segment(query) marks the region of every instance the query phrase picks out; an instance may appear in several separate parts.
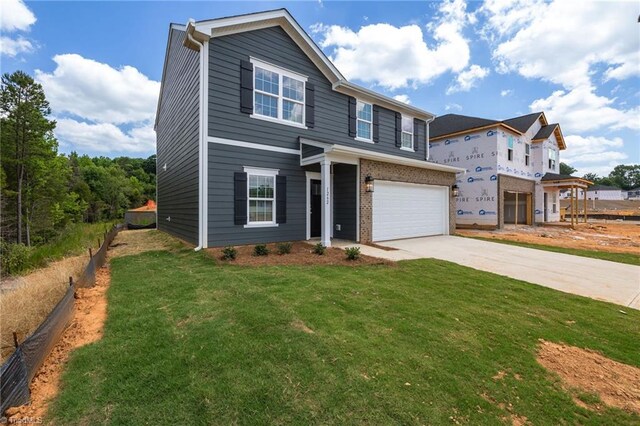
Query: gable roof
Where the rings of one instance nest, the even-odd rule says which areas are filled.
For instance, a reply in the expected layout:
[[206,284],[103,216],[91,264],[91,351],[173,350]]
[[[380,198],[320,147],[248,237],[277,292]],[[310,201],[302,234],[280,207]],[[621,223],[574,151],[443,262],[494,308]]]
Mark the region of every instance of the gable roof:
[[442,116],[438,116],[430,125],[429,128],[430,138],[433,139],[446,135],[454,134],[471,129],[482,128],[489,126],[494,126],[500,123],[499,121],[455,114],[447,114]]
[[538,119],[542,118],[543,125],[547,124],[546,118],[543,112],[536,112],[527,115],[511,118],[512,119],[503,120],[503,123],[507,125],[516,129],[522,133],[525,133]]
[[546,139],[553,134],[553,133],[555,129],[558,125],[557,123],[553,123],[545,126],[542,126],[540,129],[532,139],[533,140],[542,140]]
[[429,122],[433,120],[435,115],[426,111],[396,100],[350,82],[345,78],[305,31],[285,8],[201,21],[191,21],[186,25],[186,30],[194,42],[188,36],[184,46],[198,51],[200,47],[199,42],[209,41],[209,39],[238,33],[279,26],[284,30],[332,84],[333,90],[368,102],[375,103],[385,108],[404,113]]

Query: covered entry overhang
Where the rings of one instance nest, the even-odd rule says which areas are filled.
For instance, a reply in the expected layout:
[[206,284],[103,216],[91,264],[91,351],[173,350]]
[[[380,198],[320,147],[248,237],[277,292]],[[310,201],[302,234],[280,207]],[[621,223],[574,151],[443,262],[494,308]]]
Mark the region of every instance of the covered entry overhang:
[[541,179],[540,183],[544,189],[553,189],[557,190],[568,189],[570,192],[570,204],[571,208],[570,212],[571,226],[573,227],[578,224],[579,220],[578,213],[578,190],[583,189],[583,222],[587,223],[587,197],[586,195],[588,186],[594,183],[582,178],[569,175],[556,174],[552,173],[546,173]]
[[[320,237],[323,245],[330,246],[333,227],[334,198],[332,180],[332,165],[351,165],[357,169],[356,173],[354,198],[345,204],[349,205],[355,205],[357,230],[355,240],[360,241],[360,227],[361,221],[360,212],[361,192],[367,191],[366,178],[376,179],[378,176],[362,176],[360,168],[361,160],[367,160],[394,165],[425,169],[453,174],[464,173],[465,169],[404,157],[358,148],[309,139],[300,137],[300,164],[304,167],[314,166],[319,172],[313,172],[313,177],[321,182],[321,212]],[[446,206],[448,210],[451,185],[447,185],[446,195]],[[310,209],[309,195],[307,195],[307,211]],[[338,204],[336,204],[336,214],[338,214]],[[309,212],[306,221],[310,222]],[[376,208],[374,203],[370,210]]]

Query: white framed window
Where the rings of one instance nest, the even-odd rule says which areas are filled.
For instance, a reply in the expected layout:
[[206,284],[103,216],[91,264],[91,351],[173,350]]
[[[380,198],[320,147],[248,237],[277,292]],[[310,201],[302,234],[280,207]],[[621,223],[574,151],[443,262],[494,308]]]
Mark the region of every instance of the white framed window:
[[508,136],[507,141],[507,153],[508,161],[513,161],[513,156],[514,140],[513,136]]
[[299,127],[305,127],[305,84],[308,78],[298,74],[252,58],[251,61],[254,66],[254,112],[251,117],[278,122]]
[[525,165],[528,166],[530,165],[530,144],[526,143],[525,144]]
[[277,226],[276,221],[276,177],[278,174],[278,170],[268,169],[258,169],[246,167],[243,169],[247,174],[247,223],[246,227],[257,226]]
[[367,141],[372,141],[372,123],[373,115],[372,104],[363,102],[361,101],[357,101],[356,111],[357,113],[356,127],[357,129],[356,138],[361,139]]
[[555,170],[556,167],[557,153],[555,150],[551,149],[548,152],[549,159],[548,162],[548,168],[551,170]]
[[413,142],[414,140],[413,136],[414,134],[414,121],[412,117],[408,117],[403,115],[402,118],[401,148],[407,150],[414,150]]
[[556,193],[552,193],[552,213],[557,213],[557,197]]

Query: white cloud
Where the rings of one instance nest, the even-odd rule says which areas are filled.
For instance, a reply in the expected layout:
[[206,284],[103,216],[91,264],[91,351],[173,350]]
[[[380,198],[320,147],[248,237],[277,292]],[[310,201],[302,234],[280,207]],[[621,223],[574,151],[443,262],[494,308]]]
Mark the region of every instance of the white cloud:
[[445,105],[445,111],[460,111],[463,109],[462,106],[456,103],[449,103]]
[[463,28],[472,20],[466,12],[466,3],[462,0],[451,0],[439,4],[437,17],[424,28],[435,41],[430,47],[425,40],[424,29],[415,24],[397,27],[384,23],[380,23],[363,26],[356,32],[349,28],[333,25],[314,24],[311,28],[312,32],[323,36],[319,46],[325,49],[333,49],[331,59],[346,77],[392,89],[427,83],[446,72],[460,72],[467,67],[470,56],[470,48],[462,33]]
[[483,79],[489,74],[489,70],[480,66],[473,64],[466,70],[458,74],[454,83],[447,89],[446,93],[451,94],[457,92],[469,91],[471,88],[476,87],[477,83],[478,82]]
[[155,150],[155,133],[150,123],[140,127],[134,127],[127,133],[112,123],[89,123],[81,122],[71,119],[58,119],[55,133],[63,145],[71,147],[82,152],[88,151],[107,154],[115,152],[138,153],[146,154]]
[[504,89],[506,90],[501,90],[500,95],[502,97],[506,97],[511,95],[512,93],[513,95],[513,90],[509,89]]
[[575,88],[569,91],[559,90],[552,93],[549,97],[533,101],[530,106],[531,111],[544,111],[551,122],[559,122],[566,132],[582,132],[591,131],[603,128],[619,129],[626,128],[635,130],[640,129],[640,108],[625,110],[617,109],[612,106],[614,101],[606,97],[597,95],[594,86],[587,84]]
[[407,103],[405,104],[410,104],[411,102],[409,96],[405,94],[401,94],[393,96],[394,99],[400,102]]
[[14,57],[21,53],[27,53],[33,51],[34,47],[32,43],[28,40],[21,36],[16,37],[18,38],[13,39],[9,37],[2,36],[0,39],[0,53],[10,57]]
[[64,54],[54,56],[57,67],[51,74],[36,69],[35,79],[43,85],[53,110],[57,113],[66,112],[94,121],[118,124],[151,120],[154,116],[161,83],[151,80],[132,66],[124,66],[119,69],[114,68],[109,65],[85,58],[76,54]]
[[601,176],[606,176],[616,166],[628,158],[627,154],[621,151],[624,149],[624,143],[622,139],[617,137],[610,139],[603,137],[590,136],[586,137],[575,135],[570,135],[565,137],[567,145],[567,150],[561,153],[561,161],[566,162],[578,170],[577,175],[583,175],[590,172],[596,173]]
[[571,88],[590,82],[594,64],[603,64],[609,67],[603,77],[610,79],[621,79],[640,74],[640,41],[637,30],[638,7],[636,2],[620,2],[616,3],[588,1],[564,1],[556,0],[548,3],[538,0],[520,0],[515,2],[503,0],[488,0],[480,10],[487,18],[483,32],[498,43],[494,51],[494,58],[499,64],[498,69],[503,72],[515,71],[527,78],[539,78]]
[[0,12],[0,28],[3,32],[24,31],[28,31],[31,25],[33,25],[36,21],[36,17],[29,9],[22,0],[2,0],[2,9]]

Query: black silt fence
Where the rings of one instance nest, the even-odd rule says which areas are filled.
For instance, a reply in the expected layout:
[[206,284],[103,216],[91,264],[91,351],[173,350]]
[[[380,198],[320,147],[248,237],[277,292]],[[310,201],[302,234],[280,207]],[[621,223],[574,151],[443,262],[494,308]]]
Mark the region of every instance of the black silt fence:
[[16,350],[0,368],[0,416],[10,407],[24,405],[30,401],[29,384],[41,367],[47,357],[59,340],[73,317],[75,300],[74,294],[77,287],[92,287],[95,283],[95,275],[97,270],[104,265],[108,248],[119,231],[123,229],[123,225],[116,225],[104,234],[104,239],[95,255],[90,251],[90,259],[79,280],[74,283],[70,278],[70,285],[62,298],[36,330],[20,344],[16,344]]

